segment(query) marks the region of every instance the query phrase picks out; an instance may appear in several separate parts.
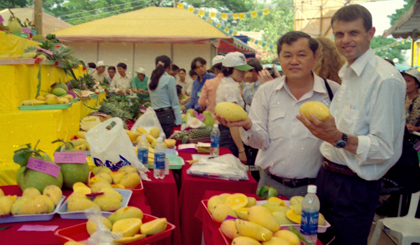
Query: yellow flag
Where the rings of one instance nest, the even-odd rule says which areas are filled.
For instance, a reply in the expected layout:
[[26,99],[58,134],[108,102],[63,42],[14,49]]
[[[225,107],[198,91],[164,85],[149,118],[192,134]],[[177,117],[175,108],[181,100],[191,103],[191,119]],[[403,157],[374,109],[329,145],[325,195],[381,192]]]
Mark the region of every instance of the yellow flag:
[[255,42],[255,39],[253,38],[251,38],[250,42],[253,43]]
[[215,18],[216,17],[216,13],[215,12],[211,12],[210,15],[211,18]]
[[229,32],[229,28],[225,27],[224,31],[227,32]]
[[277,45],[274,45],[273,47],[273,51],[274,49],[277,53]]
[[221,24],[219,22],[216,26],[219,28],[221,28]]
[[204,10],[199,10],[198,16],[202,16],[206,13],[205,12]]
[[182,3],[180,3],[176,6],[179,8],[183,8],[184,4]]
[[245,13],[240,13],[239,16],[240,19],[245,19],[246,15],[245,17]]
[[405,40],[401,40],[401,44],[404,44]]
[[256,11],[252,11],[254,12],[251,12],[251,16],[254,18],[258,16],[258,13]]
[[233,14],[233,19],[238,19],[239,17],[240,16],[236,13]]
[[269,9],[263,9],[263,14],[265,15],[269,14]]
[[194,7],[191,7],[191,5],[188,9],[188,11],[192,13],[193,11],[194,13]]
[[233,34],[235,37],[237,35],[237,31],[234,31]]
[[209,19],[206,20],[210,23],[214,22],[213,21],[213,20],[209,18]]
[[226,20],[228,16],[226,13],[222,13],[221,16],[222,19]]
[[258,43],[259,45],[263,45],[261,44],[264,42],[260,41]]

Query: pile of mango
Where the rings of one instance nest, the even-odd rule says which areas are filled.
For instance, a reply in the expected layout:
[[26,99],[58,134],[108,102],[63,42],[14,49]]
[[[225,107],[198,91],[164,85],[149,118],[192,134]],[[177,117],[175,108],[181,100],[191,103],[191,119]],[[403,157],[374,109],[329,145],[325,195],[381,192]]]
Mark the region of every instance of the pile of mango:
[[90,150],[90,146],[85,137],[86,132],[84,131],[78,131],[75,136],[78,138],[70,141],[73,145],[75,150],[82,151],[88,151]]
[[92,186],[98,182],[104,182],[100,185],[107,185],[114,188],[127,189],[135,189],[140,184],[141,180],[138,169],[135,166],[130,165],[121,167],[117,172],[113,172],[105,166],[96,167],[91,171],[95,176],[89,180],[89,186],[94,187]]
[[21,103],[22,106],[49,105],[58,104],[68,104],[74,100],[75,96],[75,95],[67,93],[69,92],[68,87],[63,83],[59,82],[54,84],[50,93],[43,95],[39,95],[34,99],[26,100]]
[[22,196],[19,199],[15,196],[5,196],[2,190],[0,188],[0,217],[6,215],[24,215],[41,214],[45,214],[52,213],[59,202],[62,198],[62,193],[61,189],[54,185],[51,185],[44,188],[42,195],[39,190],[33,187],[26,188],[23,192]]
[[[225,193],[220,195],[214,196],[210,198],[207,204],[208,209],[215,220],[222,222],[221,227],[222,232],[228,237],[233,240],[233,244],[242,244],[239,242],[246,242],[251,245],[256,244],[271,245],[269,244],[294,245],[300,245],[300,239],[293,232],[286,230],[279,230],[281,225],[299,224],[301,219],[303,197],[295,196],[290,199],[290,207],[286,206],[285,202],[277,197],[270,197],[265,203],[260,206],[256,204],[256,198],[248,197],[241,193],[229,194]],[[319,225],[325,225],[325,220],[322,214],[319,214]],[[225,220],[227,216],[239,218],[235,220],[231,219]],[[279,241],[281,239],[285,241]]]
[[[115,243],[122,244],[127,244],[135,242],[145,238],[147,236],[154,235],[162,232],[166,230],[167,224],[166,218],[160,218],[144,223],[143,222],[143,214],[142,210],[136,207],[132,207],[128,206],[117,210],[110,216],[108,218],[102,217],[103,224],[111,231],[115,233],[122,233],[123,237],[119,239],[114,240]],[[96,231],[97,225],[89,220],[86,224],[86,228],[89,234],[91,235]],[[72,242],[68,242],[64,245],[75,245],[82,244],[84,243]]]
[[[141,135],[145,134],[148,142],[151,148],[155,148],[158,142],[157,140],[160,134],[160,130],[159,129],[155,127],[151,129],[149,133],[144,129],[144,128],[141,127],[137,128],[135,133],[132,132],[128,130],[126,130],[126,132],[132,142],[133,143],[137,143],[141,140]],[[171,148],[175,146],[176,140],[172,139],[166,139],[165,138],[164,143],[167,148]]]

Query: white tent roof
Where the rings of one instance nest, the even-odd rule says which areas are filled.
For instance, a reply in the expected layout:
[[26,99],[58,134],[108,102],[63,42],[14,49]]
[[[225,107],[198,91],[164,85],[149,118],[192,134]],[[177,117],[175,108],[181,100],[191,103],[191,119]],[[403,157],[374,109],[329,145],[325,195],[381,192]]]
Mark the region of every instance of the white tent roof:
[[[44,12],[42,14],[42,32],[44,36],[45,36],[50,33],[63,29],[67,28],[72,26],[72,25],[59,19],[48,14]],[[23,22],[27,19],[32,22],[34,18],[34,12],[33,8],[12,8],[11,10],[17,18],[18,18]],[[8,9],[4,9],[0,11],[0,14],[4,19],[7,26],[7,22],[11,15],[10,11]]]
[[420,0],[417,0],[413,6],[402,16],[396,21],[392,27],[385,31],[382,36],[385,37],[391,34],[395,38],[405,38],[410,37],[414,39],[414,40],[420,37]]

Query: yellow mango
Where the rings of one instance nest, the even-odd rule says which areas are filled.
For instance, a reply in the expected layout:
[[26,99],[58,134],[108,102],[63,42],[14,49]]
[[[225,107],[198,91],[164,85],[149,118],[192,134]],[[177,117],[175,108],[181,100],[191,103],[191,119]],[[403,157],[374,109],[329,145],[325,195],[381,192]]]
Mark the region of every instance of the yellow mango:
[[49,208],[47,204],[42,200],[38,199],[35,199],[26,203],[19,209],[18,213],[19,215],[32,214],[43,214],[48,213]]
[[286,212],[282,211],[272,212],[273,215],[277,220],[280,225],[282,225],[295,224],[295,223],[288,219],[286,215]]
[[129,218],[125,219],[119,220],[114,223],[112,227],[112,231],[116,233],[121,232],[123,233],[123,237],[132,237],[140,231],[140,227],[142,226],[142,220],[138,218]]
[[116,210],[122,206],[121,201],[116,197],[112,195],[105,193],[102,195],[96,196],[94,200],[94,203],[98,205],[102,211],[112,211]]
[[108,219],[112,222],[110,223],[114,223],[119,220],[130,218],[136,218],[143,219],[143,214],[142,210],[136,207],[128,206],[119,209],[109,216]]
[[155,138],[158,138],[160,133],[158,128],[155,127],[151,129],[149,133],[149,134]]
[[301,242],[298,236],[292,232],[288,230],[279,230],[273,235],[276,237],[278,237],[284,240],[290,244],[291,245],[301,245]]
[[235,193],[226,198],[225,203],[225,204],[229,206],[234,210],[240,208],[246,207],[248,203],[248,197],[241,193]]
[[245,120],[248,116],[247,114],[242,107],[237,104],[229,102],[221,102],[216,105],[215,109],[215,113],[220,116],[221,116],[230,121],[233,122]]
[[51,199],[49,197],[42,195],[35,197],[34,200],[39,200],[37,199],[44,201],[45,203],[48,207],[47,213],[52,213],[54,210],[55,206]]
[[34,198],[41,195],[40,191],[37,189],[33,187],[29,187],[27,188],[23,191],[22,196],[28,196]]
[[208,200],[207,207],[208,209],[211,213],[215,205],[219,204],[223,204],[225,202],[218,196],[213,196]]
[[[86,228],[89,234],[90,235],[91,235],[96,231],[97,225],[90,220],[88,220],[86,224]],[[110,230],[112,229],[112,223],[107,219],[108,218],[102,217],[103,224]]]
[[272,232],[275,232],[279,230],[280,226],[280,225],[277,220],[270,211],[266,208],[265,207],[256,205],[257,206],[250,207],[248,211],[248,218],[250,222],[253,222],[262,226],[268,229]]
[[54,185],[48,185],[43,191],[43,195],[44,195],[48,196],[53,202],[56,206],[61,199],[62,197],[62,191],[58,186]]
[[115,243],[120,244],[133,244],[135,242],[145,238],[147,236],[144,234],[135,234],[134,236],[130,237],[125,237],[118,239],[114,240]]
[[69,200],[67,200],[67,208],[69,212],[78,211],[83,211],[91,207],[93,207],[99,210],[101,210],[100,209],[99,205],[89,200],[82,198],[73,198]]
[[282,239],[278,237],[272,237],[272,239],[268,241],[262,243],[262,245],[291,245],[288,242],[283,239]]
[[253,197],[248,197],[248,203],[246,207],[251,207],[256,205],[257,203],[256,204],[256,199]]
[[137,133],[141,135],[142,134],[148,134],[146,130],[144,128],[140,127],[139,126],[136,130]]
[[262,244],[258,241],[252,238],[244,236],[240,236],[235,238],[234,238],[232,242],[232,245],[260,245]]
[[269,202],[274,202],[279,203],[280,206],[286,206],[285,202],[281,199],[277,197],[271,197],[266,201]]
[[236,213],[235,212],[232,208],[225,204],[216,204],[213,209],[211,213],[214,219],[220,222],[224,221],[228,215],[233,217],[237,217]]
[[248,212],[249,208],[241,208],[234,210],[238,217],[245,220],[249,220],[248,216]]
[[137,187],[140,184],[141,180],[139,174],[135,173],[129,173],[129,174],[124,175],[120,182],[121,185],[125,186],[125,188],[129,189],[133,189]]
[[125,174],[124,172],[112,172],[109,174],[112,178],[112,182],[116,184],[119,184],[121,180]]
[[14,201],[12,197],[8,196],[3,196],[1,197],[0,198],[0,216],[5,215],[9,215],[11,213],[12,207],[14,203]]
[[94,176],[97,177],[101,178],[105,180],[109,183],[111,184],[113,179],[112,178],[110,174],[102,172],[99,173]]
[[304,114],[309,120],[313,120],[310,118],[310,114],[312,114],[318,119],[322,121],[323,121],[327,120],[330,116],[330,111],[328,107],[324,104],[322,102],[316,101],[310,101],[301,105],[299,109],[299,113]]
[[235,220],[227,220],[223,221],[220,227],[220,229],[229,239],[233,239],[237,236],[237,232],[235,224]]
[[167,222],[166,218],[160,218],[156,219],[141,225],[140,229],[142,234],[149,235],[154,235],[164,231],[165,230],[167,226]]
[[241,236],[246,236],[254,239],[258,241],[267,241],[271,239],[273,235],[271,231],[264,227],[258,224],[251,222],[238,219],[235,220],[235,225],[238,232]]
[[291,210],[286,211],[286,217],[290,220],[295,223],[300,224],[301,220],[301,215],[296,214],[295,210],[293,209],[289,209]]

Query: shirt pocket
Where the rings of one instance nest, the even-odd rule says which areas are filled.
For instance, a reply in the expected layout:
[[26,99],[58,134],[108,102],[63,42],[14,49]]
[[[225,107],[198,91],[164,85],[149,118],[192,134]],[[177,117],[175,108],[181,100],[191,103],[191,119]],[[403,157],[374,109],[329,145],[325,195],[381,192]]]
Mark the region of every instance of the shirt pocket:
[[357,124],[360,112],[358,110],[354,109],[352,105],[348,102],[343,108],[342,112],[341,113],[340,119],[337,124],[339,130],[343,131],[349,134],[355,134],[356,122]]
[[274,110],[270,110],[269,120],[268,125],[268,132],[270,140],[274,140],[279,138],[283,136],[283,128],[282,126],[284,122],[286,112],[284,108],[275,108]]

